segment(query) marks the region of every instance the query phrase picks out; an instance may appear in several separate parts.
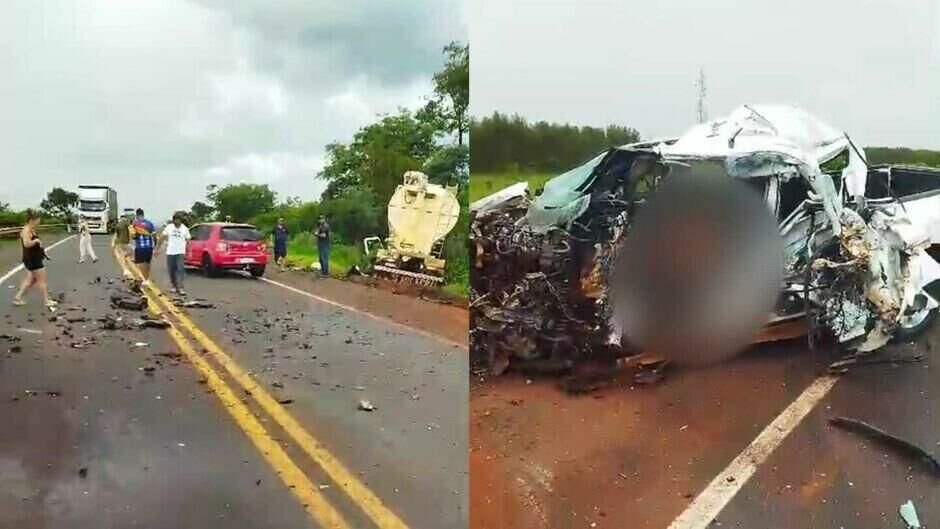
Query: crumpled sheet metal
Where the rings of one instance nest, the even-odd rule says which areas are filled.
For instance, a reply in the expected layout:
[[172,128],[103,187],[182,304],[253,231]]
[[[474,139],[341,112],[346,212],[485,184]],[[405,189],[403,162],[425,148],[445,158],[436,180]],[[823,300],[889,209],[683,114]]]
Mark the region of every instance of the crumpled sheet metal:
[[[840,342],[847,343],[864,335],[864,340],[850,347],[861,352],[873,351],[888,343],[899,323],[899,319],[925,285],[940,279],[940,267],[925,251],[930,242],[927,235],[898,211],[880,210],[872,213],[870,222],[866,223],[858,213],[847,208],[842,210],[843,231],[840,235],[840,259],[818,258],[811,264],[814,271],[830,270],[843,277],[854,275],[850,290],[835,286],[816,295],[816,299],[830,315],[830,325]],[[937,307],[937,301],[928,296],[928,306]],[[875,315],[874,326],[866,330],[871,315]]]

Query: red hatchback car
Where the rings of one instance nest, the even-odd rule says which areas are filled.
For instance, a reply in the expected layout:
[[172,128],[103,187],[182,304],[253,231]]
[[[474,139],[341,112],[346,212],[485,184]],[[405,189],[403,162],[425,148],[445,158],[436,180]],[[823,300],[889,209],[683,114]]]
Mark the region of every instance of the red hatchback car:
[[222,270],[233,269],[249,271],[252,276],[259,277],[263,275],[268,260],[267,245],[261,235],[253,225],[216,222],[196,225],[191,228],[192,239],[188,241],[184,261],[186,266],[202,268],[210,276],[217,276]]

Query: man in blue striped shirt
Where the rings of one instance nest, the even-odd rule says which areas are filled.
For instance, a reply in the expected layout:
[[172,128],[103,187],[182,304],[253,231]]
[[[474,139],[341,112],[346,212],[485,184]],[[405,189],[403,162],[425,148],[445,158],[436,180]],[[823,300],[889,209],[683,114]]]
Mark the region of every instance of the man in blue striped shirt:
[[144,217],[144,211],[139,208],[136,211],[136,219],[133,225],[135,252],[134,262],[140,270],[143,277],[143,286],[149,285],[151,264],[152,259],[157,240],[157,235],[153,223]]

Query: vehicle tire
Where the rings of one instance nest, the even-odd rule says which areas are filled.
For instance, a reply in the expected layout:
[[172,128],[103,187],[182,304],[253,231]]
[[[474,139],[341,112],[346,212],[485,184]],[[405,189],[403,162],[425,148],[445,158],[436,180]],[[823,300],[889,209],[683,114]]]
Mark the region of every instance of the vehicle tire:
[[254,266],[249,268],[250,274],[254,277],[262,277],[265,271],[265,266]]
[[929,327],[937,317],[938,310],[924,308],[910,315],[902,316],[901,320],[894,334],[895,341],[908,341],[914,339]]
[[212,263],[211,256],[207,254],[203,254],[202,263],[202,267],[203,271],[207,277],[217,277],[219,274],[219,269]]

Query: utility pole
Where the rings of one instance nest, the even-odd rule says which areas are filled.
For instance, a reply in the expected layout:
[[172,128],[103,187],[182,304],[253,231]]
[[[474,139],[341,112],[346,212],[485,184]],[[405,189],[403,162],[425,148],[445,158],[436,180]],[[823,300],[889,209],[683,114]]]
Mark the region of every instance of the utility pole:
[[704,70],[700,68],[700,74],[696,86],[698,89],[697,114],[698,124],[704,123],[707,119],[707,115],[705,107],[706,87]]

